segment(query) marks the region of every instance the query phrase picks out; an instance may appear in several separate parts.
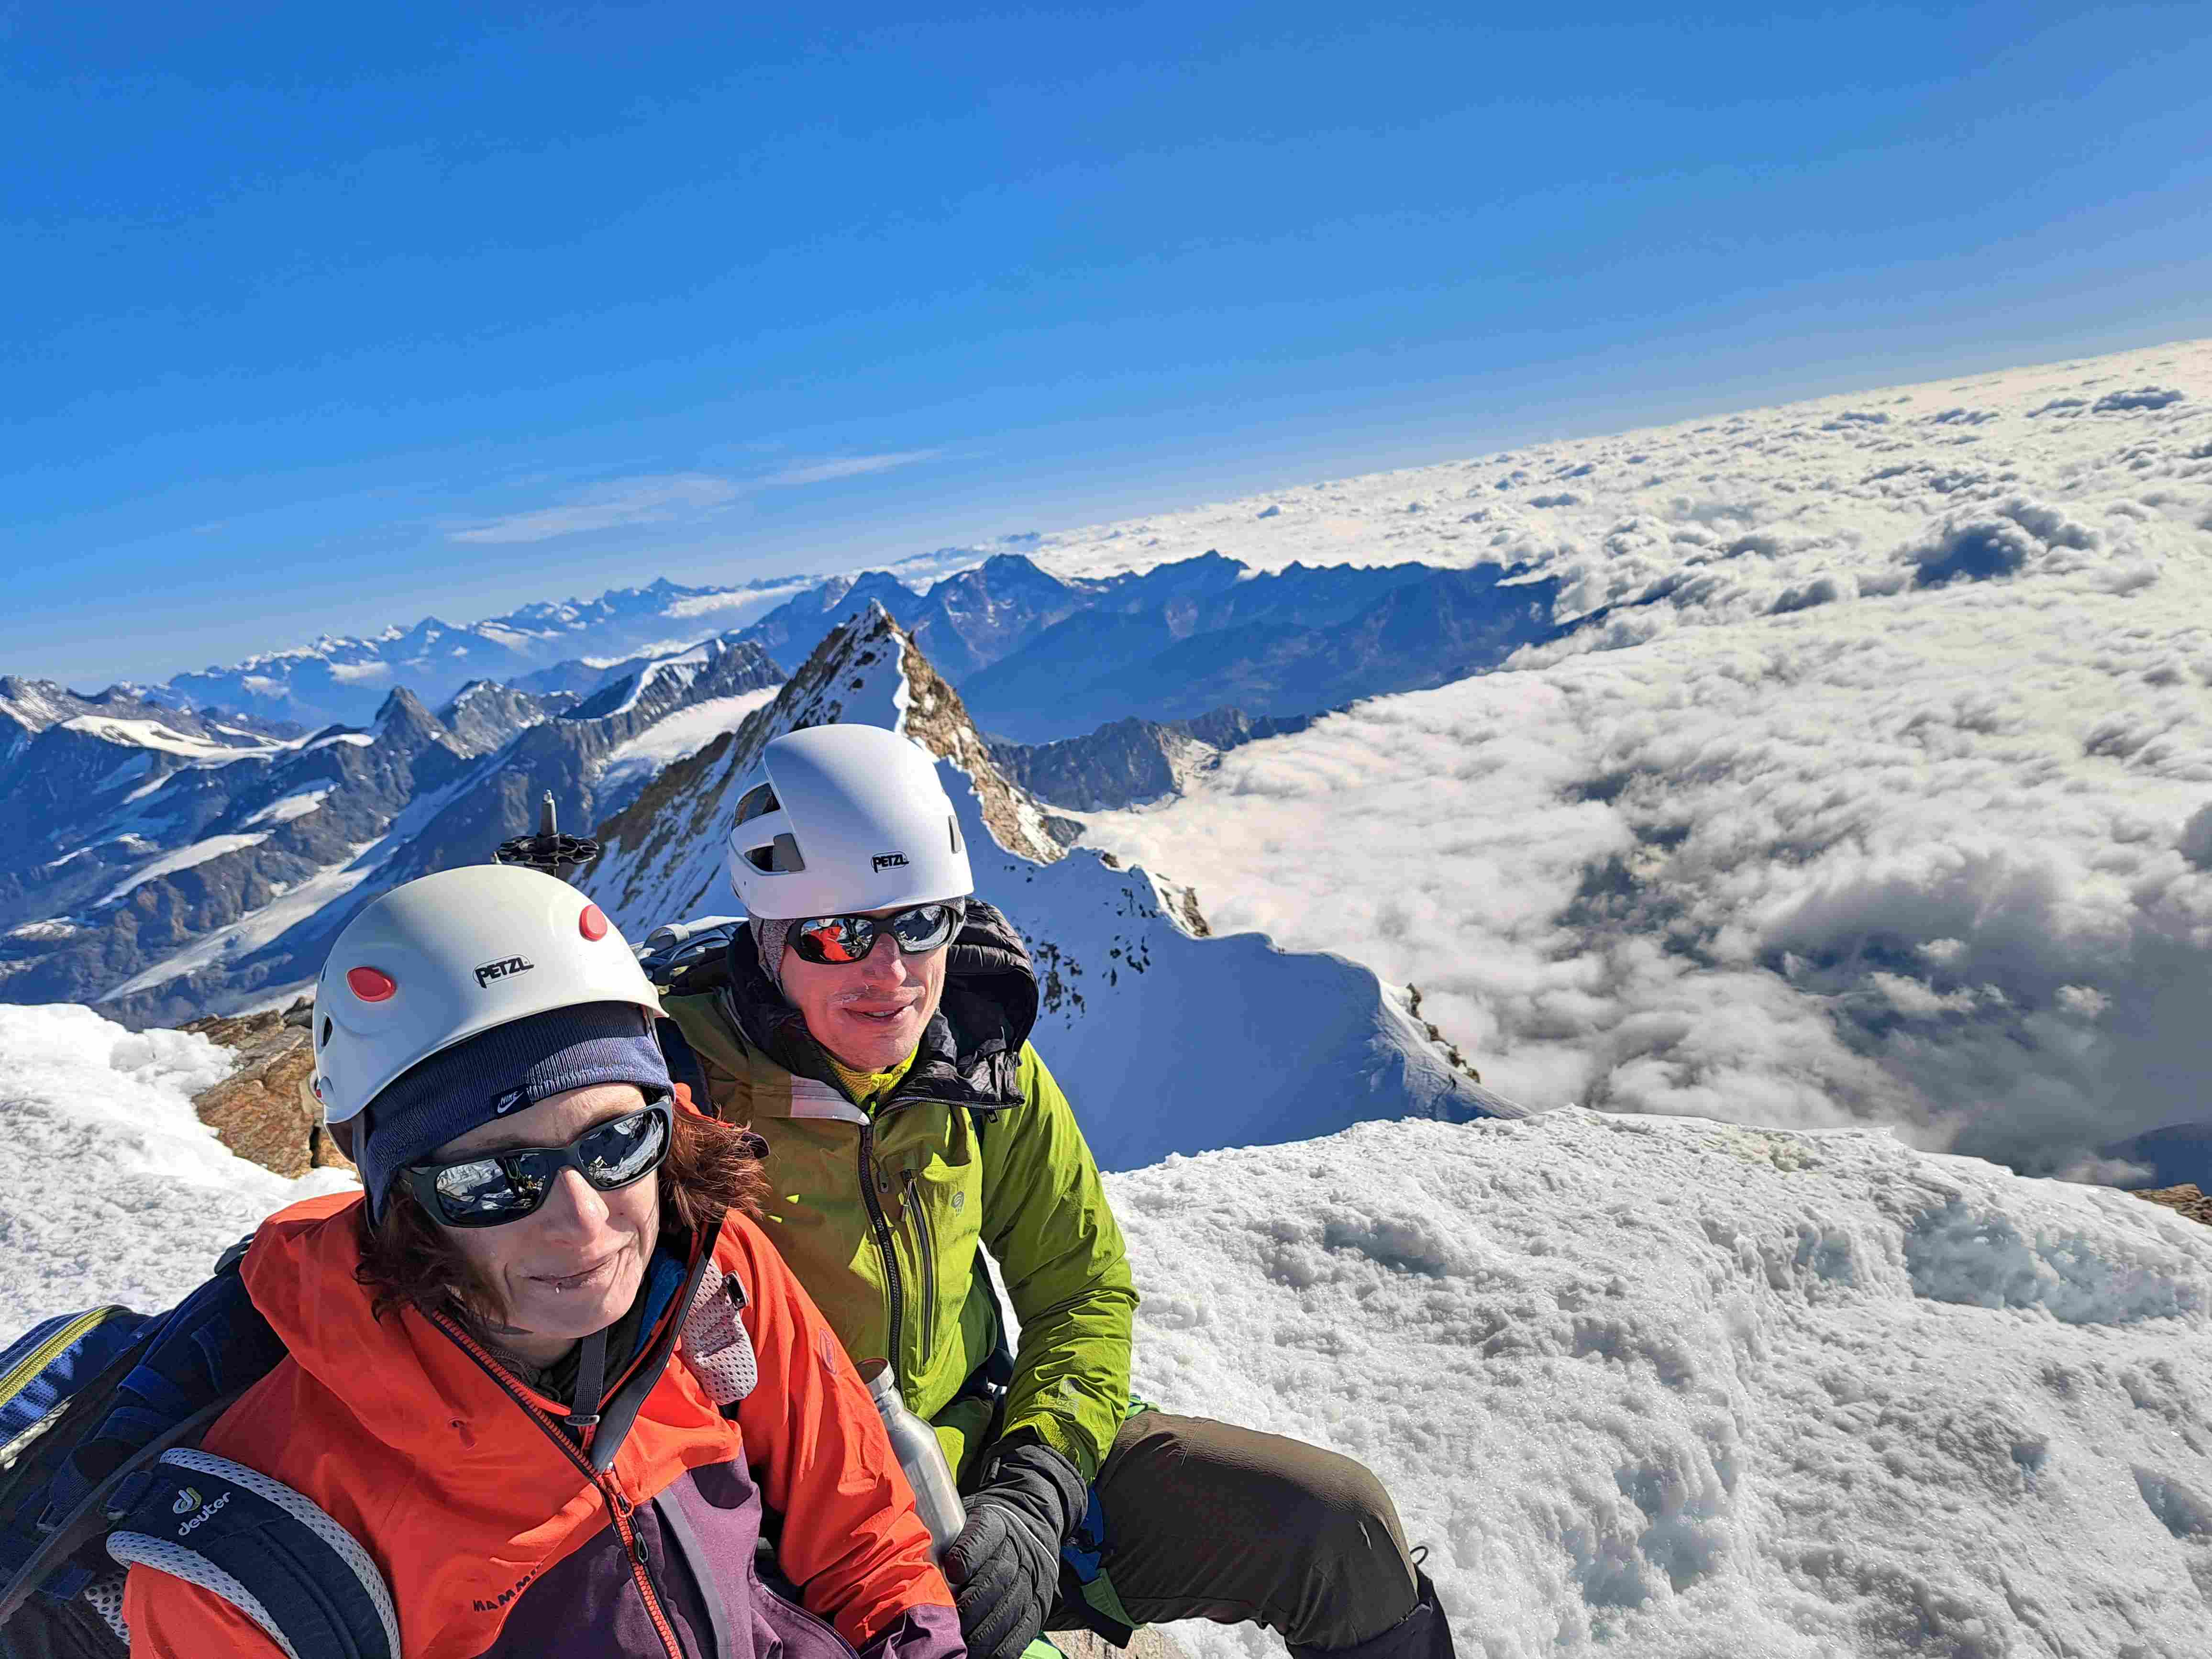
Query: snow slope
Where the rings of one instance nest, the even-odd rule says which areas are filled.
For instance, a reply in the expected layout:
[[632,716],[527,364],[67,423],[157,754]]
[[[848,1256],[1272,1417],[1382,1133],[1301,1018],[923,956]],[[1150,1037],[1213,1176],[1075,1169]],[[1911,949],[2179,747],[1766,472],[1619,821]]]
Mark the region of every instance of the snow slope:
[[[1763,1133],[1698,1120],[1612,1117],[1573,1109],[1522,1121],[1365,1123],[1326,1140],[1217,1152],[1109,1178],[1139,1285],[1136,1386],[1161,1406],[1306,1437],[1364,1459],[1383,1477],[1451,1614],[1461,1654],[1492,1659],[1991,1659],[2013,1654],[2183,1659],[2201,1652],[2212,1566],[2212,1231],[2119,1193],[2018,1178],[1987,1164],[1917,1152],[1879,1133]],[[79,1007],[0,1008],[0,1101],[13,1155],[0,1169],[0,1233],[9,1247],[0,1330],[107,1299],[162,1306],[200,1279],[216,1254],[273,1206],[343,1179],[324,1171],[295,1188],[228,1156],[190,1116],[185,1097],[227,1063],[211,1043],[171,1031],[132,1035]],[[1275,1648],[1258,1633],[1185,1624],[1175,1632],[1205,1659]]]
[[164,1030],[133,1034],[78,1006],[0,1006],[0,1116],[9,1154],[0,1160],[0,1239],[6,1243],[5,1273],[0,1274],[0,1335],[9,1339],[40,1318],[112,1300],[146,1310],[167,1305],[207,1273],[217,1256],[273,1208],[312,1193],[336,1190],[351,1179],[327,1170],[291,1183],[230,1154],[193,1113],[190,1097],[228,1075],[235,1056],[202,1036]]
[[[1196,884],[1218,926],[1261,928],[1291,948],[1338,950],[1425,991],[1425,1013],[1516,1098],[1801,1127],[1887,1121],[1918,1140],[2048,1171],[2115,1172],[2096,1150],[2136,1131],[2202,1115],[2212,1031],[2202,1012],[2212,954],[2212,346],[2197,344],[1523,452],[1490,462],[1331,486],[1365,507],[1345,556],[1383,556],[1386,501],[1460,513],[1459,536],[1565,579],[1591,624],[1484,678],[1358,705],[1298,734],[1242,748],[1158,808],[1085,818],[1091,843]],[[1222,547],[1250,562],[1294,514]]]
[[597,779],[595,799],[608,814],[626,805],[665,767],[701,750],[725,732],[735,730],[749,714],[773,700],[779,688],[772,686],[725,697],[713,698],[679,710],[609,752]]
[[[1984,1163],[1917,1152],[1881,1133],[1790,1133],[1568,1109],[1517,1122],[1365,1124],[1325,1141],[1179,1160],[1109,1182],[1140,1285],[1136,1386],[1158,1403],[1317,1440],[1367,1461],[1395,1493],[1410,1542],[1424,1542],[1462,1653],[1493,1659],[1628,1653],[1640,1659],[1818,1659],[2051,1655],[2175,1659],[2203,1653],[2212,1559],[2212,1231],[2120,1192],[2022,1179]],[[1272,1640],[1188,1623],[1175,1630],[1201,1656],[1273,1649]]]
[[831,636],[777,696],[730,738],[663,776],[638,806],[605,827],[606,854],[578,880],[634,941],[664,922],[733,910],[722,850],[744,779],[765,743],[784,732],[836,720],[902,730],[938,757],[983,898],[999,904],[1028,939],[1043,989],[1035,1043],[1081,1111],[1091,1146],[1105,1168],[1132,1168],[1173,1152],[1303,1138],[1376,1115],[1465,1116],[1514,1109],[1466,1077],[1370,971],[1334,956],[1280,951],[1260,936],[1207,938],[1188,894],[1080,849],[1063,859],[1034,805],[1003,781],[953,691],[878,607]]

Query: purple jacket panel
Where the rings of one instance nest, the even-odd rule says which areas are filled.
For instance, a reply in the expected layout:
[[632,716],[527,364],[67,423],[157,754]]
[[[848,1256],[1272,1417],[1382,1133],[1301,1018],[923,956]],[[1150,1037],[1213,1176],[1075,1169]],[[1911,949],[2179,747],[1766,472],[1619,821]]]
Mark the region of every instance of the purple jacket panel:
[[[710,1606],[723,1609],[726,1659],[836,1659],[854,1651],[829,1623],[795,1602],[779,1583],[765,1581],[759,1570],[762,1557],[725,1517],[743,1505],[753,1489],[749,1476],[730,1465],[700,1468],[655,1500],[666,1528],[676,1535],[690,1564],[717,1591]],[[860,1650],[860,1659],[966,1659],[957,1612],[948,1606],[909,1609]],[[732,1629],[736,1609],[751,1609],[750,1640]]]
[[[733,1463],[705,1467],[684,1474],[629,1517],[653,1591],[685,1659],[854,1659],[854,1652],[830,1625],[763,1585],[754,1568],[762,1504],[748,1472]],[[632,1560],[611,1524],[532,1583],[519,1599],[483,1659],[664,1659],[666,1652],[635,1577]],[[897,1659],[939,1659],[939,1654],[909,1655],[902,1650]],[[959,1653],[956,1618],[953,1653]]]
[[860,1649],[860,1659],[962,1659],[967,1652],[956,1608],[941,1605],[911,1608]]

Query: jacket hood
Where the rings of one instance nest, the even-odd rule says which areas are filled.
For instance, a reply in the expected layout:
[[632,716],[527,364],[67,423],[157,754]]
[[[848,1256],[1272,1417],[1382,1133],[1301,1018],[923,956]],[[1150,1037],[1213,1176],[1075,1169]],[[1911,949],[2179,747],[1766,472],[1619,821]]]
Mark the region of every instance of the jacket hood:
[[[948,948],[945,978],[940,1006],[923,1032],[914,1064],[894,1094],[983,1109],[1005,1109],[1024,1098],[1018,1077],[1020,1053],[1036,1023],[1040,990],[1022,937],[995,907],[970,898],[963,927]],[[729,946],[723,1008],[745,1043],[793,1073],[840,1088],[835,1071],[797,1010],[765,972],[750,928],[735,930]]]

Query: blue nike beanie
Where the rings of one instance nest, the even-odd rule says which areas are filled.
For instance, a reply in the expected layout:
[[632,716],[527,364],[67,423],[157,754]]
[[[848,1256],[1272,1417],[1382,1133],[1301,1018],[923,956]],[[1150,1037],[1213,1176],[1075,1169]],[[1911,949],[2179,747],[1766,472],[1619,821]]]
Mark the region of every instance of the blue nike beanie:
[[416,1064],[378,1094],[367,1109],[365,1133],[356,1137],[357,1159],[373,1220],[380,1220],[398,1173],[457,1137],[563,1091],[606,1083],[633,1083],[652,1098],[673,1093],[671,1078],[645,1009],[627,1002],[600,1002],[552,1010],[492,1028]]

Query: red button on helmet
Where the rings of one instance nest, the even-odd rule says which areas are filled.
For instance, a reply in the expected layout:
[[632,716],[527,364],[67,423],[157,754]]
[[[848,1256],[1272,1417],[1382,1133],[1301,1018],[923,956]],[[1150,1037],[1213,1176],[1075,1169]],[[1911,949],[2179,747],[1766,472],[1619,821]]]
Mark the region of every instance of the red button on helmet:
[[347,984],[356,997],[365,1002],[378,1003],[388,1000],[396,994],[397,983],[389,975],[374,967],[361,966],[348,970],[346,976]]

